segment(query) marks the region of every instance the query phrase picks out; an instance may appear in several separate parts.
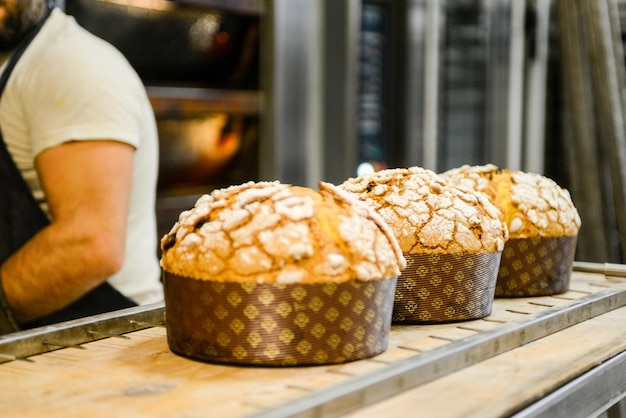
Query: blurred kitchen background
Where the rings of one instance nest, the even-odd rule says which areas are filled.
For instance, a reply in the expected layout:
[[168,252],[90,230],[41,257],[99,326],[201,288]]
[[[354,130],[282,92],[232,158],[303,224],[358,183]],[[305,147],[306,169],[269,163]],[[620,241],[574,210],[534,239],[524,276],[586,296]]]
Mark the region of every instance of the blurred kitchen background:
[[273,180],[316,188],[319,180],[339,183],[363,170],[417,165],[439,172],[462,165],[493,163],[501,167],[536,172],[552,178],[570,191],[583,220],[576,258],[583,261],[626,263],[626,144],[623,35],[626,24],[626,0],[57,0],[57,4],[86,28],[117,46],[135,67],[147,87],[158,121],[161,155],[158,204],[159,234],[167,232],[181,211],[192,206],[198,196],[217,188],[248,181]]

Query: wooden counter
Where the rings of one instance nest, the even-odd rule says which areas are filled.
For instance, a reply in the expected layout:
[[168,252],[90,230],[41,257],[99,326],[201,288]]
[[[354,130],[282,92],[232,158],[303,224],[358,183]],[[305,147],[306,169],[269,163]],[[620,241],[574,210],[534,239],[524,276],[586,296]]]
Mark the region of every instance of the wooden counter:
[[[552,297],[496,299],[492,314],[484,319],[444,325],[393,326],[388,351],[371,359],[330,366],[283,368],[240,367],[210,364],[179,357],[169,351],[162,322],[163,306],[127,310],[0,338],[0,401],[0,415],[4,417],[227,417],[336,416],[361,417],[399,416],[430,417],[497,417],[518,414],[522,416],[586,416],[608,407],[626,394],[626,279],[599,273],[573,271],[571,291]],[[108,337],[106,329],[120,333],[120,320],[131,324],[129,332]],[[567,411],[567,415],[560,415],[554,411]],[[145,323],[146,317],[156,323]]]

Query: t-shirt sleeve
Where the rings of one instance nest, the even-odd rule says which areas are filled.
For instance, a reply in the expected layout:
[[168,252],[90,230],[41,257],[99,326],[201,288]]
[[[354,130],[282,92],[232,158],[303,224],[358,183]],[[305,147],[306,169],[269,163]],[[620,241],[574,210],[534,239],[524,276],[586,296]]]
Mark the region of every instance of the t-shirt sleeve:
[[122,54],[103,40],[90,36],[72,44],[54,43],[53,47],[39,53],[37,65],[27,72],[31,76],[22,80],[21,96],[25,120],[33,146],[33,153],[36,155],[45,149],[72,140],[110,139],[124,142],[137,147],[141,133],[139,123],[145,91],[139,78]]

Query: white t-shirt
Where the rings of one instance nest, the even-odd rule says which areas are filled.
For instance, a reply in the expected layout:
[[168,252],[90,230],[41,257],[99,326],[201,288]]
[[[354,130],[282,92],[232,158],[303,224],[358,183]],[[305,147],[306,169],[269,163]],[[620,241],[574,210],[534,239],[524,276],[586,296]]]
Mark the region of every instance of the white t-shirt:
[[[135,146],[130,206],[127,221],[126,256],[122,270],[107,281],[121,292],[141,305],[161,301],[163,297],[157,253],[157,238],[155,212],[156,184],[158,173],[158,139],[155,118],[143,84],[123,55],[111,45],[81,28],[73,18],[56,8],[16,65],[0,101],[0,127],[8,149],[26,181],[45,212],[49,213],[34,167],[35,156],[43,150],[70,140],[114,139]],[[3,57],[2,70],[6,67],[6,57]]]

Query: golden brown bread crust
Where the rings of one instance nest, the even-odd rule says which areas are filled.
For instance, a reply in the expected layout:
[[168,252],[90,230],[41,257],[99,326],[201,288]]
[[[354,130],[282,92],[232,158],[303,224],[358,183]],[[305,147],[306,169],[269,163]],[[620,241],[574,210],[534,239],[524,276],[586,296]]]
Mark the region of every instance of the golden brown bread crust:
[[192,209],[180,214],[179,220],[161,240],[162,255],[161,267],[168,272],[204,280],[261,283],[301,283],[342,282],[354,279],[367,280],[385,279],[398,276],[406,263],[396,240],[389,228],[375,212],[350,195],[327,183],[320,183],[320,191],[273,182],[251,182],[218,190],[200,198]]
[[469,254],[501,251],[507,238],[507,231],[501,219],[501,213],[484,194],[451,186],[432,171],[418,167],[389,169],[348,179],[339,186],[372,206],[392,228],[404,253],[411,254],[436,253]]
[[456,184],[486,193],[502,212],[509,231],[510,238],[549,237],[577,236],[581,223],[580,217],[571,199],[569,192],[547,177],[532,173],[502,169],[492,164],[481,166],[471,166],[467,165],[444,172],[441,176]]

